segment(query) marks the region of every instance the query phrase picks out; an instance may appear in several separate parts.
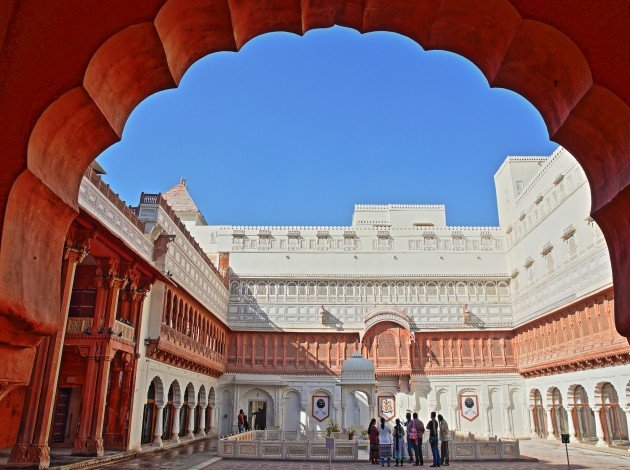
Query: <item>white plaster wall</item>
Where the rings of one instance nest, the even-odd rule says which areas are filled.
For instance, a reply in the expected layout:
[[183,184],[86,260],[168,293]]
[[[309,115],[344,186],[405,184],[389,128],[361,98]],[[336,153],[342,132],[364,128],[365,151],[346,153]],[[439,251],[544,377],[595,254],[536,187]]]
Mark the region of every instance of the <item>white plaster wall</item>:
[[[418,412],[420,419],[427,422],[431,411],[437,411],[449,422],[451,429],[467,433],[504,437],[529,437],[531,433],[526,397],[527,392],[524,379],[519,374],[481,374],[477,375],[412,376],[411,389],[403,382],[399,391],[397,378],[383,378],[376,383],[374,399],[379,395],[393,395],[396,399],[396,418],[404,420],[406,412]],[[341,382],[335,378],[317,378],[306,376],[264,376],[248,374],[228,374],[221,379],[221,387],[237,398],[229,418],[231,431],[220,430],[222,434],[236,431],[236,415],[239,409],[247,410],[248,400],[263,391],[275,400],[279,398],[278,407],[273,409],[278,413],[277,419],[268,419],[268,426],[272,426],[271,420],[279,426],[292,430],[296,428],[313,430],[325,428],[329,420],[319,422],[312,417],[312,396],[326,394],[330,395],[331,420],[337,421],[340,426],[362,425],[366,428],[371,417],[377,417],[376,400],[368,407],[365,403],[357,404],[352,392],[363,388],[349,386],[343,398],[334,390]],[[458,406],[461,393],[473,393],[479,396],[479,415],[473,422],[460,417]],[[300,401],[298,413],[297,396]],[[367,386],[368,393],[372,386]]]

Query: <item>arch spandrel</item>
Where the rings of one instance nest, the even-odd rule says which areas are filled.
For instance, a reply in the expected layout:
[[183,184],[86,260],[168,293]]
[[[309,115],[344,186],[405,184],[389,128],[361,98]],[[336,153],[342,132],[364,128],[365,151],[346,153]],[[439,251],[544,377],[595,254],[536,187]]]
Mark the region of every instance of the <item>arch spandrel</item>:
[[385,323],[393,323],[403,328],[409,332],[413,342],[414,337],[411,331],[411,319],[404,310],[393,308],[379,308],[368,312],[364,319],[364,329],[359,333],[361,343],[368,332],[368,331],[378,324]]

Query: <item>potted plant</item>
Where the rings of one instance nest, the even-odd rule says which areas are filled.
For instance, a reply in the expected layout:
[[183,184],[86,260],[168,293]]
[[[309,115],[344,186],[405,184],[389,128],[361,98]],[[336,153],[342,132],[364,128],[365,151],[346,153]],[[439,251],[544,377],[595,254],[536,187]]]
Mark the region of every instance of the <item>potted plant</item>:
[[327,437],[330,437],[333,432],[339,432],[339,426],[337,422],[330,420],[326,428]]

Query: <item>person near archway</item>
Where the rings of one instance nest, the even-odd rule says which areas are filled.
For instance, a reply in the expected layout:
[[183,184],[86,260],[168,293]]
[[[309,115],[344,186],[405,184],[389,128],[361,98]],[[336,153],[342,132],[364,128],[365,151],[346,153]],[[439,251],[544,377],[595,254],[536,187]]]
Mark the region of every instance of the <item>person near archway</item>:
[[396,418],[394,430],[393,434],[394,442],[394,454],[395,466],[403,466],[404,461],[405,457],[405,430],[401,423],[399,418]]
[[444,466],[450,466],[449,457],[449,448],[448,450],[449,442],[449,429],[448,424],[441,414],[438,415],[439,431],[439,438],[441,442],[441,450],[440,448],[441,455],[441,459],[440,464]]
[[245,420],[246,418],[243,409],[240,409],[237,418],[238,432],[241,433],[245,430]]
[[438,434],[439,430],[438,423],[436,419],[436,412],[431,412],[431,418],[429,422],[426,427],[429,431],[429,441],[432,453],[433,459],[433,463],[430,467],[440,467],[440,458],[438,446]]
[[376,420],[377,419],[373,418],[370,423],[368,427],[368,433],[370,444],[370,448],[369,459],[372,464],[377,464],[379,460],[379,431],[376,425]]
[[423,459],[422,444],[423,436],[425,429],[423,422],[418,418],[418,412],[413,412],[412,428],[415,429],[416,439],[412,439],[412,447],[415,453],[415,466],[423,465]]
[[392,430],[390,426],[386,424],[385,418],[381,418],[381,422],[379,432],[379,454],[381,466],[384,466],[386,460],[389,467],[390,465],[392,453]]

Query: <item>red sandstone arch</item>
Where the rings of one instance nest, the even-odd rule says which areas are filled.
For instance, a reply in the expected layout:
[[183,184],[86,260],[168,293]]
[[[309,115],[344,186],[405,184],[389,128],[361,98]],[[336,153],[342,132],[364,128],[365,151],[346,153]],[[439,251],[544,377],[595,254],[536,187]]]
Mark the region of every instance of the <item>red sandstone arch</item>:
[[[616,324],[620,333],[630,337],[630,246],[630,120],[628,76],[628,9],[623,0],[609,0],[594,7],[589,0],[577,0],[568,4],[543,0],[488,0],[477,2],[452,0],[115,0],[101,3],[70,0],[63,2],[4,2],[0,8],[0,36],[5,38],[0,71],[3,125],[0,134],[4,146],[0,174],[0,227],[2,231],[0,258],[0,349],[8,351],[7,344],[26,348],[57,328],[62,240],[77,209],[77,191],[84,169],[102,150],[120,138],[126,120],[133,108],[150,94],[176,85],[192,62],[214,51],[237,50],[255,36],[276,30],[302,34],[310,29],[341,25],[363,32],[386,30],[406,35],[426,49],[444,49],[464,55],[479,67],[492,86],[513,89],[534,104],[544,118],[552,138],[573,153],[585,170],[592,188],[592,215],[602,228],[610,250],[616,287]],[[20,374],[0,364],[0,381]],[[40,28],[45,17],[47,28]]]

